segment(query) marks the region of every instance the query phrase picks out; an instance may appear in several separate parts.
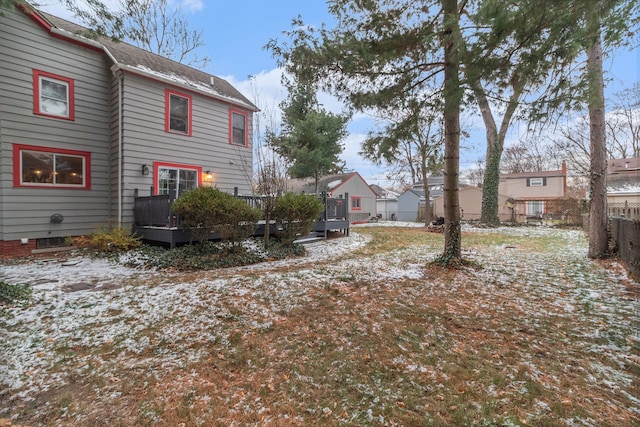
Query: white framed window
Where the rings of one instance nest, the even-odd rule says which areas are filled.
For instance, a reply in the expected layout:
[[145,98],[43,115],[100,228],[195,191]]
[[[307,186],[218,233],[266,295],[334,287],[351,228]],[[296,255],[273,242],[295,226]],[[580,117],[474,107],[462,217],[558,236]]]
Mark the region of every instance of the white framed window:
[[45,187],[90,189],[89,169],[91,153],[69,150],[21,145],[15,144],[13,157],[14,163],[14,187]]
[[177,133],[192,136],[192,97],[166,88],[165,93],[165,132]]
[[202,185],[202,167],[195,166],[158,162],[154,163],[154,174],[156,178],[156,194],[167,194],[175,198],[179,197],[183,192],[197,188]]
[[527,201],[526,204],[526,215],[529,216],[540,216],[544,214],[544,201]]
[[244,146],[248,146],[248,115],[245,111],[231,109],[230,112],[229,124],[230,130],[230,144]]
[[543,178],[529,178],[528,181],[528,186],[535,187],[540,187],[545,185],[545,179]]
[[33,69],[34,114],[70,120],[74,120],[74,82],[72,79],[46,72]]

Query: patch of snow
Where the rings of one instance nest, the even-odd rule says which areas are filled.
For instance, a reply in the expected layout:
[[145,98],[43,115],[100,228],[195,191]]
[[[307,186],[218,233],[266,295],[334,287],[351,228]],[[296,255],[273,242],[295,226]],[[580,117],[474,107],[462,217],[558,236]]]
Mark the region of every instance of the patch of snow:
[[342,180],[340,179],[336,180],[335,180],[327,184],[327,186],[329,189],[333,189],[339,186],[342,182]]
[[[0,383],[13,399],[28,402],[35,395],[62,385],[79,372],[59,368],[70,352],[74,352],[74,366],[80,370],[93,366],[92,375],[113,378],[114,363],[121,367],[149,366],[150,371],[185,366],[206,356],[206,346],[196,345],[202,342],[231,345],[224,324],[231,320],[239,322],[248,330],[269,330],[293,310],[317,302],[314,292],[332,289],[347,293],[360,283],[384,289],[402,281],[410,281],[412,286],[403,287],[403,299],[396,302],[401,306],[414,299],[442,295],[443,289],[468,296],[464,315],[482,320],[491,312],[520,312],[526,326],[536,330],[554,325],[555,320],[581,319],[570,333],[592,344],[582,349],[614,361],[613,366],[594,361],[582,374],[591,382],[605,385],[619,395],[633,380],[625,368],[628,362],[624,339],[608,338],[612,331],[635,331],[640,320],[638,302],[621,294],[619,282],[631,280],[622,272],[611,273],[587,258],[587,240],[581,231],[534,227],[482,229],[464,225],[464,233],[484,233],[531,240],[552,238],[558,253],[535,253],[510,244],[465,249],[465,257],[482,265],[481,269],[455,276],[449,282],[425,280],[425,263],[439,255],[442,248],[418,244],[384,253],[364,256],[357,254],[372,238],[357,232],[358,227],[387,226],[424,227],[424,223],[382,222],[354,226],[349,236],[315,242],[305,246],[307,254],[303,257],[219,270],[194,273],[148,270],[125,267],[105,260],[80,257],[65,260],[43,259],[30,262],[2,265],[0,280],[32,285],[35,302],[28,306],[8,309],[8,317],[0,319],[0,352],[5,360],[0,366]],[[399,356],[392,361],[404,370],[436,378],[436,369]],[[547,377],[543,367],[528,359],[523,365],[533,380],[546,379],[545,387],[559,387],[560,379]],[[111,360],[104,361],[99,352],[74,350],[109,348]],[[640,411],[640,401],[627,399],[633,411]],[[547,411],[546,402],[536,402],[538,411]],[[489,396],[498,396],[499,391],[490,385]],[[528,392],[524,384],[518,384],[518,391]],[[369,326],[374,332],[381,326],[374,323]],[[575,419],[566,421],[578,425],[583,420]],[[369,289],[359,289],[366,298]],[[360,390],[373,396],[376,391]],[[598,313],[592,316],[585,315],[590,310]]]

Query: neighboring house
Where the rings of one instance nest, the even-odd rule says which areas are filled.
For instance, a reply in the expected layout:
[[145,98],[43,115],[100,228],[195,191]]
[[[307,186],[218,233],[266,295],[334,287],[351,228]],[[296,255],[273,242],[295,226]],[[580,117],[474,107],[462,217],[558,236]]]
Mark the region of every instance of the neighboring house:
[[113,224],[132,225],[135,195],[164,194],[179,195],[182,191],[204,185],[212,185],[229,192],[250,193],[252,170],[251,124],[256,107],[226,81],[127,44],[101,38],[94,40],[81,36],[82,28],[25,5],[5,12],[0,18],[0,94],[0,171],[0,256],[25,255],[62,245],[67,237],[89,234],[97,227]]
[[[480,220],[481,216],[482,198],[482,188],[474,186],[460,186],[459,193],[459,201],[461,217],[461,221],[475,221]],[[513,211],[508,202],[509,198],[505,195],[499,193],[498,200],[499,211],[498,214],[500,221],[516,221],[512,216]],[[434,217],[444,217],[444,196],[439,196],[433,199]]]
[[[424,189],[424,183],[421,181],[411,186],[410,190],[405,191],[404,196],[401,201],[399,199],[398,216],[399,220],[408,221],[424,221],[426,212],[425,194]],[[444,191],[444,176],[440,175],[426,178],[429,189],[429,195],[430,205],[432,209],[432,218],[440,217],[444,216],[442,209],[438,211],[435,206],[435,201],[442,198]],[[459,189],[467,187],[467,184],[459,183]]]
[[632,219],[640,220],[640,158],[630,158],[626,159],[614,159],[608,161],[607,170],[607,203],[610,216],[621,216]]
[[[347,200],[348,205],[349,219],[352,224],[367,222],[377,215],[376,206],[376,194],[358,172],[352,172],[350,173],[328,175],[321,178],[318,183],[318,193],[327,192],[332,198],[342,198]],[[290,179],[287,190],[297,193],[315,194],[315,180],[311,178],[305,179]]]
[[532,218],[541,219],[564,215],[564,202],[567,192],[567,170],[566,165],[563,161],[561,170],[533,172],[505,174],[500,175],[498,192],[508,197],[513,207],[516,218],[520,223]]
[[370,187],[376,195],[376,210],[381,220],[397,220],[398,206],[398,196],[400,195],[393,191],[385,189],[373,183]]
[[[427,184],[429,188],[429,195],[431,199],[442,195],[444,190],[444,175],[438,175],[436,176],[432,176],[427,178]],[[413,185],[412,184],[412,189],[423,192],[424,194],[425,188],[424,183],[421,181]]]

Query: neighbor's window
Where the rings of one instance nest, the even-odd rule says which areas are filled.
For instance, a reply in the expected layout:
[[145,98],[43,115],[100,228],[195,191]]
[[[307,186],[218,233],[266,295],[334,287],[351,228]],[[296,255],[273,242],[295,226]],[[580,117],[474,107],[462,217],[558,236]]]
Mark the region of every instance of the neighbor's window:
[[78,188],[86,189],[90,188],[89,175],[90,153],[68,150],[18,145],[14,145],[13,158],[14,162],[14,186],[35,187]]
[[238,110],[230,110],[230,143],[236,145],[248,146],[248,113]]
[[168,132],[185,134],[190,136],[192,127],[192,97],[188,95],[183,94],[167,89],[165,92],[165,112],[166,116],[165,121],[165,130]]
[[361,197],[353,196],[355,197],[351,197],[351,206],[352,210],[360,210],[361,208]]
[[526,204],[526,215],[529,216],[541,216],[544,212],[544,201],[527,201]]
[[158,162],[154,164],[155,176],[157,177],[156,186],[156,194],[169,194],[172,198],[177,198],[185,191],[197,188],[201,183],[202,168],[198,166],[183,165]]
[[529,186],[535,187],[536,186],[543,186],[545,183],[543,178],[529,178]]
[[33,74],[34,112],[36,114],[65,119],[70,120],[74,120],[74,81],[71,79],[34,69]]

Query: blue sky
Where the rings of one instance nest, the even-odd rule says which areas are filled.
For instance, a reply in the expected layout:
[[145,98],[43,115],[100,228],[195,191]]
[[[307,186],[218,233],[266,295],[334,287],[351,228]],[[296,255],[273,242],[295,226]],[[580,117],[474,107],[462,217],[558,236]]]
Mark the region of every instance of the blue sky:
[[[259,103],[275,107],[286,94],[280,85],[280,73],[270,53],[263,48],[271,38],[283,39],[282,32],[291,29],[291,20],[300,15],[306,24],[316,26],[331,20],[325,0],[246,0],[241,2],[223,1],[182,0],[182,10],[192,29],[202,29],[205,45],[199,53],[208,55],[212,60],[205,71],[228,80],[249,97],[257,90],[260,98]],[[365,115],[357,115],[349,127],[350,135],[345,141],[345,150],[342,157],[346,162],[347,168],[356,170],[371,184],[388,184],[384,178],[384,171],[357,155],[360,144],[372,122]],[[611,81],[606,89],[609,95],[640,82],[640,50],[624,50],[617,51],[604,68]],[[473,165],[476,159],[483,156],[485,148],[484,131],[480,123],[476,129],[471,129],[471,140],[462,142],[467,148],[461,153],[461,168],[465,169]],[[73,18],[56,4],[54,0],[49,0],[51,5],[44,8],[49,12],[68,19]],[[339,108],[337,103],[329,97],[322,97],[319,101],[328,108]],[[511,139],[515,141],[519,127],[514,125]],[[255,76],[253,89],[247,76]]]

